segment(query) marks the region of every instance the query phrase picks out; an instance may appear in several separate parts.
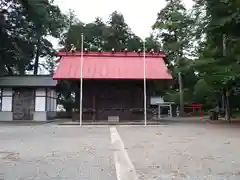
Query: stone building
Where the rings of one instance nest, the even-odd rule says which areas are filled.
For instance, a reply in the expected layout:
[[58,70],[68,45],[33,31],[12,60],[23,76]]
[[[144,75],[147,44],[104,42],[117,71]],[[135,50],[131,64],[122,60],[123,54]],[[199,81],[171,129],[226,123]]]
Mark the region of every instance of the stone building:
[[0,121],[24,120],[27,121],[46,121],[55,117],[56,113],[57,101],[56,93],[55,89],[58,81],[53,80],[52,76],[38,75],[37,76],[31,75],[26,75],[24,76],[6,76],[0,77]]

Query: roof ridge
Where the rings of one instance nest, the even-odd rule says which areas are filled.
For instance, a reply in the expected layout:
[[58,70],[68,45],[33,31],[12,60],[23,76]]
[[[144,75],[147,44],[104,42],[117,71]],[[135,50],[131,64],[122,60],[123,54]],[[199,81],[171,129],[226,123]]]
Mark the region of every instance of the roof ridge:
[[[83,56],[90,57],[127,57],[144,57],[144,55],[142,51],[141,53],[135,52],[84,52],[83,51]],[[145,57],[156,58],[163,58],[167,56],[167,54],[163,53],[145,53]],[[82,54],[81,52],[58,52],[57,55],[60,56],[81,56]]]

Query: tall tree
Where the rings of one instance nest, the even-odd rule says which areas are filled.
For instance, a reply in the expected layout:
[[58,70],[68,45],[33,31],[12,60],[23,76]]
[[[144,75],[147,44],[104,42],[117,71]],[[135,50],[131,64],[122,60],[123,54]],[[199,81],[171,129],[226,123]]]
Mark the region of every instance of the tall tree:
[[81,21],[77,21],[71,25],[66,33],[62,38],[60,42],[65,48],[61,50],[69,50],[71,44],[74,44],[77,50],[81,50],[81,32],[85,33],[84,34],[84,47],[89,49],[91,51],[96,51],[100,48],[104,51],[111,51],[113,47],[116,51],[120,51],[127,47],[131,51],[135,51],[141,47],[141,39],[132,32],[131,31],[128,26],[125,22],[122,14],[114,12],[110,15],[110,19],[108,23],[103,22],[102,18],[97,17],[94,22],[88,23],[84,25]]
[[118,11],[114,11],[110,16],[108,24],[109,24],[109,30],[106,39],[107,42],[105,48],[107,49],[105,50],[110,50],[113,48],[114,48],[118,51],[122,50],[123,49],[127,46],[127,42],[130,38],[131,40],[131,35],[130,30],[124,19],[123,15],[122,14],[117,12]]
[[64,18],[58,6],[54,5],[52,1],[46,0],[39,0],[33,1],[29,0],[25,1],[26,0],[21,0],[21,3],[27,14],[26,18],[32,22],[32,40],[35,45],[35,60],[33,66],[34,74],[38,74],[39,60],[40,57],[50,56],[51,58],[55,54],[55,50],[53,49],[52,44],[48,41],[49,40],[45,37],[49,35],[55,37],[59,37],[61,33],[64,26]]
[[[178,84],[182,85],[181,81],[189,83],[184,83],[184,88],[185,86],[186,91],[191,92],[191,90],[186,88],[193,88],[197,78],[194,72],[194,70],[189,68],[192,62],[192,60],[188,58],[192,51],[191,47],[192,43],[191,38],[192,40],[192,29],[194,26],[194,21],[180,0],[167,0],[166,6],[162,9],[158,15],[157,19],[153,26],[153,29],[158,32],[158,36],[161,40],[162,44],[162,50],[168,54],[168,60],[170,65],[169,68],[171,69],[173,77],[177,83],[180,81]],[[174,93],[180,94],[178,92],[179,87],[176,84],[170,92],[169,92],[167,97],[171,97],[168,95]],[[180,78],[178,79],[179,72],[182,73]],[[181,102],[182,106],[183,109],[183,102]]]
[[156,36],[155,38],[153,34],[149,34],[151,35],[148,37],[147,36],[145,40],[146,44],[146,49],[148,52],[152,50],[154,50],[156,53],[156,51],[160,51],[161,49],[161,44]]
[[[205,9],[206,13],[205,16],[208,21],[205,32],[206,36],[205,42],[199,52],[199,58],[196,62],[196,67],[200,74],[201,78],[204,78],[208,85],[210,85],[212,90],[215,95],[215,99],[218,100],[221,96],[222,92],[226,92],[227,99],[234,84],[239,81],[239,54],[240,36],[238,32],[238,28],[240,27],[239,19],[240,19],[239,11],[240,5],[237,1],[214,1],[207,0],[203,1],[197,1],[197,4],[203,3],[205,5]],[[228,119],[230,119],[230,110],[229,106],[227,108]],[[228,106],[230,101],[227,101]]]
[[2,0],[0,3],[1,8],[0,11],[1,26],[0,35],[1,40],[0,45],[0,59],[1,73],[5,72],[9,74],[24,74],[26,70],[30,70],[34,67],[31,63],[35,56],[34,70],[36,75],[37,71],[39,57],[47,56],[48,57],[54,55],[54,50],[51,43],[47,40],[46,36],[51,35],[57,37],[59,33],[62,26],[62,22],[61,20],[62,16],[60,11],[58,7],[53,5],[52,2],[45,0],[28,1],[18,0]]
[[33,43],[28,39],[31,39],[31,26],[29,22],[26,18],[27,14],[21,3],[18,1],[2,0],[0,3],[0,24],[1,28],[0,29],[0,64],[1,72],[0,70],[1,75],[4,74],[23,74],[30,62],[34,55],[34,48]]

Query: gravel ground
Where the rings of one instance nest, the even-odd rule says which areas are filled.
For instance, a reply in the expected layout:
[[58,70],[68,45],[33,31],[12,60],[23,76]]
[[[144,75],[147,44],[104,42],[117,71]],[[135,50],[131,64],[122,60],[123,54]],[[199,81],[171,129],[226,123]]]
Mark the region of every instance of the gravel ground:
[[0,127],[0,179],[9,180],[51,180],[49,179],[63,180],[67,179],[72,180],[96,180],[100,179],[107,180],[115,180],[116,176],[112,154],[110,146],[109,128],[82,128],[76,127],[68,128],[45,126],[24,127],[24,126],[11,127]]
[[[136,171],[139,180],[228,180],[240,180],[240,157],[238,155],[240,144],[240,125],[224,125],[200,123],[171,123],[167,125],[142,127],[144,126],[117,126],[117,131],[125,147],[125,149]],[[111,144],[110,126],[89,126],[85,127],[73,126],[62,126],[47,124],[48,125],[28,126],[0,126],[0,179],[9,180],[51,180],[49,179],[63,180],[67,179],[74,180],[117,180],[115,165],[115,161],[113,157],[114,148]],[[126,180],[122,178],[119,180]]]
[[174,179],[179,180],[240,180],[240,156],[238,156],[240,144],[240,138],[239,127],[229,126],[224,126],[205,124],[172,124],[167,126],[151,127],[119,127],[118,130],[126,149],[140,179],[148,180],[152,179],[163,180],[170,180]]

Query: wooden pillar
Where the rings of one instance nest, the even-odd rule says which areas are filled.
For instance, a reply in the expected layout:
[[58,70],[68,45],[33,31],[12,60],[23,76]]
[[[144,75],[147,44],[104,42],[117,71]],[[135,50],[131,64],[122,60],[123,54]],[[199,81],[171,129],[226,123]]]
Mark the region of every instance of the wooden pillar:
[[75,109],[78,109],[79,111],[80,99],[80,90],[78,86],[75,88]]
[[95,102],[96,104],[95,99],[95,91],[93,94],[93,121],[97,120],[96,119],[96,109]]
[[80,98],[80,91],[79,93],[80,90],[78,86],[75,86],[75,97],[74,108],[74,112],[72,113],[72,117],[73,121],[79,121],[79,108],[80,102],[79,104]]

